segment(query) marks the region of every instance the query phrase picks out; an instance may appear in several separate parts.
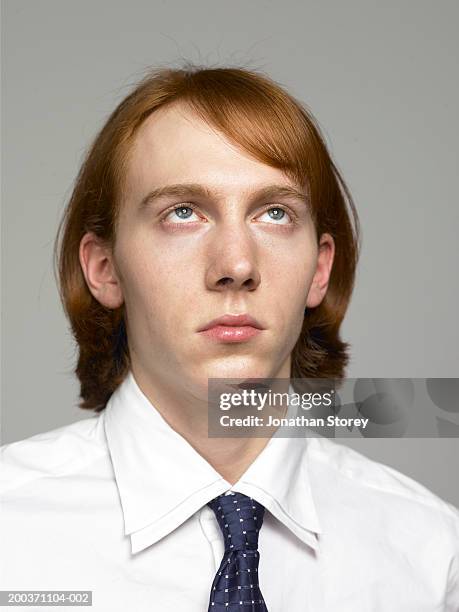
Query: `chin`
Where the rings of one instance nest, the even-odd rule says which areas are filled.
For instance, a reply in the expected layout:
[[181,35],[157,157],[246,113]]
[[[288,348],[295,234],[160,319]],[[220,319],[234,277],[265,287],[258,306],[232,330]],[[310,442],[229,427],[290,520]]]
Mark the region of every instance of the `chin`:
[[[193,368],[188,370],[184,380],[186,392],[197,399],[204,401],[208,401],[209,385],[209,379],[235,379],[240,380],[263,379],[275,377],[279,369],[275,367],[273,363],[267,363],[266,360],[244,357],[233,356],[231,357],[221,358],[204,362],[196,360],[193,364]],[[216,387],[214,382],[211,386],[212,391],[216,391]],[[223,384],[223,388],[227,391],[225,384]]]
[[228,378],[232,379],[265,378],[272,376],[275,369],[273,365],[268,363],[264,360],[251,358],[234,357],[222,359],[208,363],[205,369],[206,381],[211,378]]

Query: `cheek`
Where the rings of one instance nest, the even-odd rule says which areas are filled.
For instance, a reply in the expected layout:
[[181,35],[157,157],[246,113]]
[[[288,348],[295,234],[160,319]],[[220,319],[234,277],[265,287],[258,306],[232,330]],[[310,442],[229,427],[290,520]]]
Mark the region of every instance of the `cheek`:
[[179,314],[182,309],[187,309],[191,307],[195,292],[190,290],[196,283],[190,263],[189,253],[158,244],[152,245],[151,240],[141,236],[136,240],[131,237],[130,241],[119,242],[117,253],[118,267],[128,315],[135,312],[135,319],[149,319],[152,325],[164,325],[172,319],[172,313]]
[[287,309],[295,309],[298,304],[303,304],[305,300],[315,272],[317,260],[317,249],[312,241],[304,237],[302,240],[291,241],[287,248],[273,249],[265,253],[262,277],[264,276],[267,287],[275,300],[281,300]]

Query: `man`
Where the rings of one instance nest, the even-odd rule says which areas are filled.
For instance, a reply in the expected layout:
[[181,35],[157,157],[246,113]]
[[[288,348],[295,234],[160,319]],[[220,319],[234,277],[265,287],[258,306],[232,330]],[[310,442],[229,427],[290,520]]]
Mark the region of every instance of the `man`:
[[358,252],[358,220],[352,201],[310,114],[279,86],[258,73],[237,69],[158,70],[148,75],[111,115],[87,154],[64,217],[58,258],[62,298],[80,352],[76,372],[81,384],[81,407],[97,412],[93,417],[4,447],[3,492],[3,590],[90,590],[95,610],[178,611],[391,611],[459,611],[459,512],[416,482],[345,447],[323,438],[208,437],[208,383],[211,378],[288,379],[292,377],[343,378],[348,355],[338,333],[351,295]]

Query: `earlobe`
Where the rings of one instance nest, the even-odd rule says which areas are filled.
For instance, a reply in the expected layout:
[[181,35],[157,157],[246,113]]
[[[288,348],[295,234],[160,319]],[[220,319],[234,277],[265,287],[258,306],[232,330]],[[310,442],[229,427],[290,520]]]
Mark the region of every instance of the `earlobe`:
[[80,264],[89,290],[96,300],[104,306],[108,308],[113,309],[120,307],[124,301],[120,283],[115,268],[112,249],[91,231],[85,234],[80,242],[79,255]]

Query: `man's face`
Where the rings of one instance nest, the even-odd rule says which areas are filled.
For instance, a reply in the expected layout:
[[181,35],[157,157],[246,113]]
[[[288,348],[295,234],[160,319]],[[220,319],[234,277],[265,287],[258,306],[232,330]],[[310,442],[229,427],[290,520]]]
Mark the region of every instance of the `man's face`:
[[[128,340],[133,367],[155,381],[182,388],[198,396],[207,394],[208,377],[290,377],[290,353],[300,334],[306,305],[315,306],[322,298],[312,280],[324,281],[324,269],[316,274],[319,251],[313,223],[304,201],[299,197],[284,195],[264,197],[260,191],[269,186],[298,187],[279,170],[259,162],[237,148],[183,106],[176,105],[160,110],[146,120],[137,134],[129,164],[113,256],[120,290],[126,306]],[[141,205],[142,200],[154,189],[177,184],[196,184],[207,187],[208,195],[189,192],[159,197]],[[242,314],[254,318],[261,329],[218,326],[207,332],[201,330],[218,317]],[[330,252],[324,266],[331,265]]]

